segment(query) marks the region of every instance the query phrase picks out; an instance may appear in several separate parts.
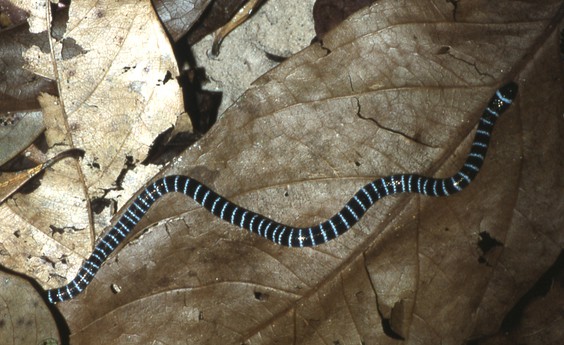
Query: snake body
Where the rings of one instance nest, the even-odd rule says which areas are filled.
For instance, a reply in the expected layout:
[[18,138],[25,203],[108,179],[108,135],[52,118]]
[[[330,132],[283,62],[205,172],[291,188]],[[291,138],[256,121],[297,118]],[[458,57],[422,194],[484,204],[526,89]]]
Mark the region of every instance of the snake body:
[[55,303],[71,299],[83,291],[93,279],[108,256],[125,240],[127,236],[143,217],[156,200],[168,193],[175,192],[187,195],[214,215],[236,226],[246,229],[278,244],[290,247],[306,247],[320,245],[338,237],[354,226],[377,201],[387,196],[402,193],[417,193],[429,196],[447,196],[459,192],[470,184],[477,175],[484,161],[494,125],[501,113],[507,109],[516,95],[518,88],[515,83],[511,82],[498,89],[490,100],[480,119],[470,152],[462,168],[453,176],[446,178],[438,178],[426,177],[415,174],[398,174],[377,179],[362,187],[343,207],[340,211],[326,221],[311,227],[295,227],[279,223],[269,218],[239,206],[223,197],[202,183],[190,177],[181,175],[166,176],[155,181],[142,191],[110,230],[98,242],[89,258],[85,261],[74,279],[66,285],[55,289],[47,290],[48,302]]

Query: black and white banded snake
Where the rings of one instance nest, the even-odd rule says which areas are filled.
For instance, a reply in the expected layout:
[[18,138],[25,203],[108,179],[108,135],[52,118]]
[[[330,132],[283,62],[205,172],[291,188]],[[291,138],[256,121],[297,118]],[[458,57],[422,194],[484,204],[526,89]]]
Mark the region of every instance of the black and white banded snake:
[[447,196],[458,192],[469,185],[477,175],[484,161],[494,124],[501,113],[507,109],[517,94],[518,86],[511,82],[498,89],[489,102],[480,119],[470,152],[462,168],[452,177],[438,179],[412,174],[393,175],[377,179],[361,188],[343,207],[340,211],[327,220],[315,226],[299,228],[282,224],[232,203],[203,184],[189,177],[180,175],[167,176],[157,180],[140,193],[113,227],[97,243],[91,255],[83,264],[75,278],[66,285],[55,289],[47,290],[47,298],[51,304],[71,299],[84,290],[93,279],[104,262],[142,218],[154,202],[166,193],[179,192],[188,196],[216,216],[237,226],[248,230],[270,240],[274,243],[291,247],[302,247],[315,246],[329,241],[343,234],[358,222],[372,205],[385,196],[402,193],[417,193],[429,196]]

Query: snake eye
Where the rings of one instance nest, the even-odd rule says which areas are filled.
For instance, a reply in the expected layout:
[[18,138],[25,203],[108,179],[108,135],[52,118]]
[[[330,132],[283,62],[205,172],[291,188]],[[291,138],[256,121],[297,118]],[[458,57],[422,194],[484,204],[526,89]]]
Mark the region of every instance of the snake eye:
[[514,82],[509,82],[500,88],[496,94],[497,94],[501,95],[500,99],[504,102],[508,104],[512,104],[511,103],[515,97],[518,91],[518,85]]

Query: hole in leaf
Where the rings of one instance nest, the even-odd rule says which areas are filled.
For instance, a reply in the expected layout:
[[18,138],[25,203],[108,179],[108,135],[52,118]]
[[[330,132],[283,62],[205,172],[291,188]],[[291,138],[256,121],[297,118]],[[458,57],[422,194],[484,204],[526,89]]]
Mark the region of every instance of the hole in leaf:
[[560,255],[549,269],[542,275],[531,289],[526,293],[522,297],[507,314],[503,320],[500,328],[503,333],[509,332],[519,327],[525,310],[529,305],[537,299],[546,295],[554,284],[564,284],[564,251],[561,251]]

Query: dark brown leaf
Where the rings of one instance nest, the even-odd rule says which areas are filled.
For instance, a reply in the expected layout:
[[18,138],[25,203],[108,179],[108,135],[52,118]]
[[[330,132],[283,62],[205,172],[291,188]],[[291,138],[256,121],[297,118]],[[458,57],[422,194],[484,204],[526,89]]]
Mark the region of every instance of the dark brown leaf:
[[[461,343],[497,332],[506,313],[556,259],[563,247],[564,203],[564,165],[563,84],[557,46],[564,11],[561,2],[517,3],[508,1],[459,3],[457,21],[453,21],[452,6],[445,2],[381,1],[349,18],[324,38],[323,45],[310,46],[258,80],[197,145],[188,150],[162,174],[184,173],[197,178],[239,204],[292,225],[310,225],[333,215],[358,188],[376,177],[403,172],[445,177],[455,173],[465,159],[477,120],[496,87],[511,78],[521,85],[518,99],[497,125],[488,158],[476,182],[457,196],[434,199],[417,195],[393,196],[380,201],[349,233],[330,243],[313,249],[285,249],[249,233],[237,231],[180,195],[164,197],[150,212],[146,222],[173,215],[172,219],[150,228],[111,259],[82,296],[59,306],[71,329],[73,343],[117,343],[300,344],[394,344],[389,327],[411,344]],[[481,243],[486,233],[500,244],[486,251]]]
[[[36,289],[32,287],[30,283],[20,277],[0,271],[0,299],[2,302],[0,305],[0,337],[3,345],[38,344],[60,344],[61,342],[59,334],[55,320]],[[1,241],[0,243],[0,254],[9,249],[3,248]]]

